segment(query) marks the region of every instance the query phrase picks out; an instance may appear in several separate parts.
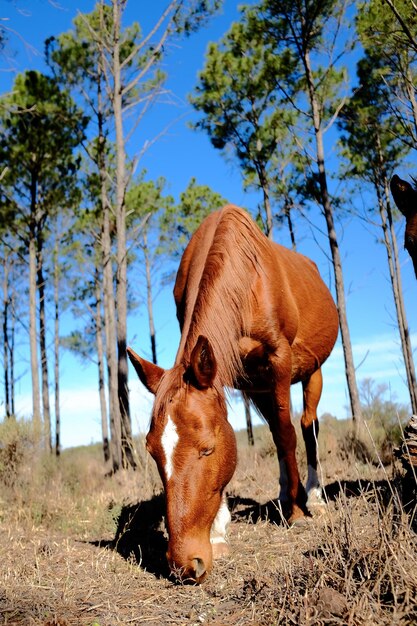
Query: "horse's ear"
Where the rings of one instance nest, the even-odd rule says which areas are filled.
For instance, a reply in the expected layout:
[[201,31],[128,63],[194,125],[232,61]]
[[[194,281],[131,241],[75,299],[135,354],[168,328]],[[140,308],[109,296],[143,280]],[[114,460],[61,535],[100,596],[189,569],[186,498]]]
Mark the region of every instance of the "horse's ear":
[[151,393],[156,394],[159,383],[165,371],[164,369],[138,356],[131,348],[127,348],[127,352],[130,360],[136,371],[140,380]]
[[406,218],[411,212],[415,212],[417,208],[417,195],[411,184],[403,180],[396,175],[394,175],[390,182],[391,191],[395,202],[398,208]]
[[217,363],[211,346],[207,338],[201,335],[200,335],[194,348],[191,354],[190,364],[194,379],[198,388],[205,389],[212,386],[217,370]]

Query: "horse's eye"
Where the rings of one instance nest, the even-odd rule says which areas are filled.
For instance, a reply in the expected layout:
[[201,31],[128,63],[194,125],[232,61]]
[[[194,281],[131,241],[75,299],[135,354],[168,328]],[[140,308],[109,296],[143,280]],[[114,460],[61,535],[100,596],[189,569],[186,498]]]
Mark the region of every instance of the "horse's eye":
[[212,447],[205,447],[200,450],[199,455],[200,458],[204,456],[208,456],[212,454],[214,450],[214,446]]

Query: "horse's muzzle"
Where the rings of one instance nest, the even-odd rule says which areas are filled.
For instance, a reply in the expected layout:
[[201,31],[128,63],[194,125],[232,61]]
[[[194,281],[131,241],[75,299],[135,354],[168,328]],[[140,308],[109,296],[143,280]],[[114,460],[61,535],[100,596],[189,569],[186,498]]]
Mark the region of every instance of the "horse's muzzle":
[[211,546],[209,543],[207,549],[204,548],[186,552],[186,557],[176,551],[175,554],[169,548],[167,555],[168,562],[173,576],[182,583],[199,584],[203,582],[212,568],[212,551]]

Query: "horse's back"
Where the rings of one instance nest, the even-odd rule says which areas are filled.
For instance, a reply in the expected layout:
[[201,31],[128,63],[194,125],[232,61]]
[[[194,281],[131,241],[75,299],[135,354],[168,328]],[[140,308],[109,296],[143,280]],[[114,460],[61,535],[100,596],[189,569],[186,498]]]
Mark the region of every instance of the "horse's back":
[[[208,257],[214,248],[222,248],[225,255],[241,254],[242,247],[251,248],[250,259],[246,259],[248,272],[253,274],[251,293],[247,294],[253,318],[250,336],[261,337],[273,351],[283,337],[290,346],[293,356],[294,380],[301,379],[304,371],[316,370],[329,355],[337,337],[338,327],[338,315],[333,299],[314,262],[300,253],[288,249],[269,240],[253,221],[247,212],[233,205],[228,205],[206,218],[191,238],[180,263],[174,290],[178,318],[182,329],[186,316],[190,317]],[[230,292],[236,289],[236,285],[230,277]]]

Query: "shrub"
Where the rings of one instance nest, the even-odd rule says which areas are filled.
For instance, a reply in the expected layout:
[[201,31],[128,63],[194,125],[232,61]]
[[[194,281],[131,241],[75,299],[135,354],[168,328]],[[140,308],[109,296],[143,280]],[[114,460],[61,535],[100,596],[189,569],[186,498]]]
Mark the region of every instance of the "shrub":
[[360,385],[360,392],[363,416],[371,435],[375,447],[375,451],[379,461],[386,465],[390,464],[393,459],[393,449],[399,445],[401,441],[402,426],[404,426],[408,420],[410,415],[409,410],[405,405],[398,404],[393,396],[386,400],[386,395],[389,390],[386,384],[377,385],[371,378],[365,378]]
[[12,417],[0,423],[0,482],[8,487],[14,486],[18,478],[24,462],[33,453],[35,446],[35,436],[32,423],[25,420],[18,420]]

